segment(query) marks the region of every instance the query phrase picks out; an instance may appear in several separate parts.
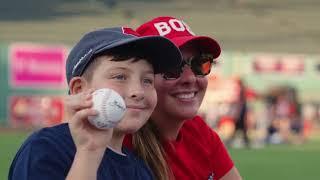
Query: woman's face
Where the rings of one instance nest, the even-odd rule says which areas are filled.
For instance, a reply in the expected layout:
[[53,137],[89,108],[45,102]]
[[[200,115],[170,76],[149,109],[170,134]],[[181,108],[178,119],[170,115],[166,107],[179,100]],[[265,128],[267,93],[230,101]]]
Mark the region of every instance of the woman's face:
[[[201,104],[207,87],[208,81],[206,77],[199,77],[194,74],[189,66],[183,66],[183,71],[181,75],[178,79],[172,80],[167,80],[162,77],[162,75],[156,75],[155,80],[155,87],[157,91],[158,101],[156,108],[152,116],[156,120],[160,120],[164,118],[172,120],[176,118],[178,122],[179,121],[193,118],[196,115]],[[199,51],[191,46],[186,46],[180,49],[182,53],[184,60],[196,55],[199,55]]]
[[157,98],[156,93],[154,86],[154,74],[152,65],[145,60],[131,61],[133,60],[119,61],[111,61],[109,56],[102,56],[101,62],[95,69],[92,74],[92,78],[88,84],[88,88],[93,88],[97,89],[104,88],[110,88],[118,92],[124,99],[127,108],[125,114],[123,118],[120,122],[114,129],[118,131],[126,134],[135,132],[145,124],[149,118],[155,107],[157,102]]

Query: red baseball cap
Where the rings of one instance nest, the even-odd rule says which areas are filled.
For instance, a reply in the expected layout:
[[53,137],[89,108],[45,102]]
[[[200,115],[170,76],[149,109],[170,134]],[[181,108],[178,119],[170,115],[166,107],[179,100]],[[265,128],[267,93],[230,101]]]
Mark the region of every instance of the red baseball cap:
[[215,59],[220,56],[221,50],[220,46],[217,41],[212,38],[205,36],[197,36],[193,33],[188,25],[184,22],[173,17],[165,16],[160,16],[149,21],[143,24],[135,30],[142,36],[157,35],[163,36],[171,40],[176,46],[180,47],[188,43],[195,43],[200,46],[202,50],[206,51],[212,54]]

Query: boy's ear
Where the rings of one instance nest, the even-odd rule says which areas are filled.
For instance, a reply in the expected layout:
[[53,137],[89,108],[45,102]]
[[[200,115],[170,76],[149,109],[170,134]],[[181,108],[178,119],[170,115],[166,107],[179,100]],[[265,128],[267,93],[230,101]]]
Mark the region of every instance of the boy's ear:
[[88,84],[86,80],[82,77],[74,77],[70,80],[69,85],[70,94],[77,94],[83,91],[87,88]]

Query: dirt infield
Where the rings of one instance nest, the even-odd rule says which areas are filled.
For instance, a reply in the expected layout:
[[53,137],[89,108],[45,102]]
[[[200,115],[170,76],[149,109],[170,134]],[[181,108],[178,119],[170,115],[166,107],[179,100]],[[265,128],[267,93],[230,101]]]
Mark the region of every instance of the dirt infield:
[[38,129],[35,128],[19,128],[5,127],[1,127],[0,125],[0,134],[11,133],[29,133],[34,131]]

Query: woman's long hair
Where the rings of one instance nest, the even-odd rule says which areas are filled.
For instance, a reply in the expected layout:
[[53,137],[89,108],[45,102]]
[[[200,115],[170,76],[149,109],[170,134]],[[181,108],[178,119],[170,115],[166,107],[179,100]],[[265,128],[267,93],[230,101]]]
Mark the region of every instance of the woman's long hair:
[[140,130],[133,134],[132,138],[132,142],[134,150],[147,164],[150,167],[154,174],[154,178],[157,180],[166,180],[173,179],[170,177],[173,177],[165,157],[165,152],[163,147],[161,143],[161,139],[159,135],[159,133],[156,127],[150,119]]

